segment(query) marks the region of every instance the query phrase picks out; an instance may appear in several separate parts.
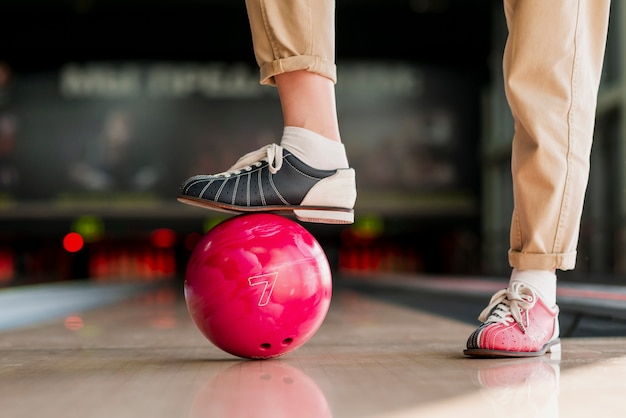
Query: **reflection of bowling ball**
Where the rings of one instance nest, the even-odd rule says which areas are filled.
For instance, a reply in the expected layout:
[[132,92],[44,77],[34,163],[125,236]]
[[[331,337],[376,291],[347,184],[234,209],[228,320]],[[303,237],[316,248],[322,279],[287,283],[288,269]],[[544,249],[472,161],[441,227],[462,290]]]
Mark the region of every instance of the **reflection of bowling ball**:
[[222,370],[208,381],[196,394],[189,413],[189,418],[215,418],[219,417],[238,418],[294,418],[330,418],[332,413],[325,396],[313,379],[300,370],[276,360],[259,362],[240,362]]
[[187,307],[194,322],[207,339],[223,350],[239,357],[261,359],[279,356],[295,349],[310,339],[323,322],[330,304],[332,283],[329,264],[323,250],[315,238],[301,225],[282,216],[265,213],[238,215],[220,223],[208,232],[195,246],[188,263],[184,286]]

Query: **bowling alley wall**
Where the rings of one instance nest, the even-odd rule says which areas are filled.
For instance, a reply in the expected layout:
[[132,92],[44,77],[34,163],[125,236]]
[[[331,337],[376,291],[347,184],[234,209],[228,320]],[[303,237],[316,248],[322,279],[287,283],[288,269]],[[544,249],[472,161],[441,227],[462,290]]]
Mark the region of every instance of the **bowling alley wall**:
[[[122,281],[180,280],[194,243],[226,216],[176,202],[180,182],[194,174],[223,172],[243,154],[280,139],[282,120],[276,89],[259,85],[244,8],[216,1],[212,8],[191,2],[156,2],[155,11],[147,11],[136,1],[124,8],[105,1],[38,5],[52,20],[13,1],[3,6],[12,23],[0,31],[8,46],[0,55],[0,286],[67,280]],[[375,272],[480,274],[480,176],[478,159],[481,130],[480,95],[488,79],[484,59],[487,44],[471,62],[460,62],[445,48],[461,48],[478,39],[453,42],[441,23],[460,16],[444,10],[433,14],[413,10],[407,18],[404,2],[392,2],[386,6],[338,4],[338,66],[337,103],[342,135],[350,163],[356,169],[358,194],[354,226],[303,224],[321,242],[336,274],[365,274]],[[407,21],[403,29],[373,37],[365,30],[377,15]],[[219,11],[230,36],[221,40],[216,18]],[[169,20],[179,29],[165,33],[161,30]],[[473,36],[485,38],[488,30],[482,26]],[[392,41],[396,35],[406,39],[404,48]],[[430,33],[432,42],[418,41]],[[39,29],[41,37],[28,36]]]

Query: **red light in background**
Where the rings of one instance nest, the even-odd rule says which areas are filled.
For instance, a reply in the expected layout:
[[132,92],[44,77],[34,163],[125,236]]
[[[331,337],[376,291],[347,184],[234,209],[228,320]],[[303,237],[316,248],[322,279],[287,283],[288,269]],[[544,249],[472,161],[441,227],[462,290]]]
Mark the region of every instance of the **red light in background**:
[[176,240],[176,235],[174,231],[170,229],[166,228],[161,228],[153,231],[151,235],[151,241],[153,246],[159,248],[169,248],[173,247]]
[[80,251],[83,247],[84,243],[83,237],[79,234],[75,232],[67,233],[63,239],[63,246],[66,251],[71,252],[76,252]]

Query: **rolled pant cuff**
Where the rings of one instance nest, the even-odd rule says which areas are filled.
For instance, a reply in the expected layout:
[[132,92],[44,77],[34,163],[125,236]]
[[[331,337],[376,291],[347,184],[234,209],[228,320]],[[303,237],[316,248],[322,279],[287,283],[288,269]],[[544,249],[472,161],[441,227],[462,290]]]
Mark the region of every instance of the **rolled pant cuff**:
[[508,255],[509,262],[511,266],[522,270],[549,270],[553,269],[566,270],[571,270],[575,268],[576,258],[577,254],[576,251],[567,253],[549,254],[527,253],[511,250],[509,250]]
[[335,63],[326,61],[319,57],[315,56],[310,56],[300,55],[279,59],[262,64],[260,68],[260,83],[264,85],[275,85],[274,76],[283,73],[301,70],[305,70],[316,73],[330,79],[335,83],[337,82],[337,72]]

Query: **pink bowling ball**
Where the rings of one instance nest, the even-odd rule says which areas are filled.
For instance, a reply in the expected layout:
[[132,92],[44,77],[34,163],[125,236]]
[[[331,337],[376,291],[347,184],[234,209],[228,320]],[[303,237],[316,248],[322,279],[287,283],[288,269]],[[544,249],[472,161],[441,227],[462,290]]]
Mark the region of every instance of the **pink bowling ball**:
[[253,359],[265,359],[280,356],[301,346],[312,337],[324,321],[330,304],[332,289],[332,278],[329,264],[321,245],[306,229],[296,222],[282,216],[266,213],[257,213],[236,216],[223,221],[208,232],[194,247],[186,271],[184,292],[188,310],[193,321],[205,337],[220,349],[238,357]]

